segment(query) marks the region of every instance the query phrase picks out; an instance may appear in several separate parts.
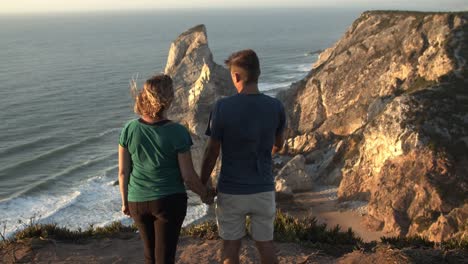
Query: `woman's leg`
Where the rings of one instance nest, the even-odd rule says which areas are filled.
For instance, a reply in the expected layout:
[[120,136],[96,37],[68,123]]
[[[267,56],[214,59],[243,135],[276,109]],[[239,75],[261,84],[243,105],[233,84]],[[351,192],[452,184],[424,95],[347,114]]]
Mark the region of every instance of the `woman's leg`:
[[145,264],[155,264],[155,234],[154,225],[155,217],[150,213],[149,208],[149,202],[129,202],[129,207],[131,216],[134,220],[137,226],[142,240],[144,245]]
[[156,255],[156,263],[161,264],[170,264],[175,263],[176,250],[182,224],[186,214],[187,206],[187,198],[186,194],[174,194],[155,201],[155,206],[152,208],[158,208],[153,212],[156,219],[154,223],[154,227],[156,234],[156,243],[155,247]]

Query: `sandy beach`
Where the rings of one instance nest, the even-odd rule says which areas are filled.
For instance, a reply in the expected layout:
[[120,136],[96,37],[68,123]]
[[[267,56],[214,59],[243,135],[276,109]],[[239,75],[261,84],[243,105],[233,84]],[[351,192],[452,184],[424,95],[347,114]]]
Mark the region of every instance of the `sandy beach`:
[[309,216],[317,218],[319,223],[326,223],[328,227],[340,226],[342,231],[351,228],[360,237],[362,238],[364,242],[379,241],[381,237],[386,235],[382,232],[376,231],[371,231],[365,226],[364,222],[367,211],[366,204],[364,203],[339,203],[336,194],[337,188],[332,186],[316,186],[313,191],[309,192],[295,193],[293,200],[279,201],[278,205],[279,208],[291,215],[299,218]]

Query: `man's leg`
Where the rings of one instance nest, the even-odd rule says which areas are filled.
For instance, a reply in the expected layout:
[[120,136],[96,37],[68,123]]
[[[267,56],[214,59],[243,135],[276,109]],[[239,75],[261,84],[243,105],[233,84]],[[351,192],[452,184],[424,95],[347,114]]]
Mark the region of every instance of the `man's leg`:
[[223,240],[223,253],[222,258],[223,264],[239,264],[239,252],[241,245],[241,240]]
[[224,264],[239,264],[239,252],[242,238],[245,234],[245,223],[246,211],[244,207],[248,202],[244,201],[242,195],[233,195],[221,193],[218,193],[216,204],[216,214],[219,234],[223,241],[223,247],[222,260]]
[[274,192],[263,192],[261,193],[253,194],[250,199],[251,213],[250,217],[251,221],[251,233],[253,238],[256,242],[256,245],[260,255],[261,263],[264,264],[273,264],[278,263],[276,252],[273,242],[274,225],[274,221],[276,213],[275,194]]
[[278,260],[276,254],[276,249],[275,249],[273,241],[256,241],[256,245],[260,255],[261,263],[264,264],[274,264],[278,263]]

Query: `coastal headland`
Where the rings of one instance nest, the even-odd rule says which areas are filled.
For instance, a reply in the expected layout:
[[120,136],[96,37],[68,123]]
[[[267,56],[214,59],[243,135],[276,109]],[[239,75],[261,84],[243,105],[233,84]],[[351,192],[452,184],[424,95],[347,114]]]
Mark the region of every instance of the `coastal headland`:
[[[276,238],[281,263],[465,263],[468,259],[468,12],[441,12],[369,11],[363,13],[333,46],[323,51],[305,78],[291,84],[290,88],[279,93],[277,97],[285,104],[289,121],[285,151],[275,158],[276,187],[279,209]],[[165,72],[174,78],[176,96],[168,117],[182,123],[191,131],[194,142],[193,154],[195,166],[199,168],[205,142],[203,133],[213,103],[218,99],[235,93],[227,69],[215,63],[210,50],[205,25],[198,25],[181,34],[171,45]],[[142,263],[142,245],[133,229],[114,224],[113,228],[78,232],[32,224],[16,239],[3,242],[0,248],[0,263]],[[178,250],[178,263],[219,263],[221,246],[213,221],[186,228]],[[258,263],[258,258],[252,241],[246,237],[241,256],[242,263]]]

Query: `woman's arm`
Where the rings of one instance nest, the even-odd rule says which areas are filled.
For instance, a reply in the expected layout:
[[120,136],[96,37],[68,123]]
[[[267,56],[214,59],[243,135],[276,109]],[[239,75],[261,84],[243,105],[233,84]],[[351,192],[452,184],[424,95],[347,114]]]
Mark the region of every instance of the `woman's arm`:
[[130,154],[127,149],[119,145],[119,184],[122,202],[122,212],[126,215],[130,215],[129,209],[128,206],[128,185],[129,177],[131,166],[131,159]]
[[214,196],[202,183],[194,169],[190,150],[182,153],[178,153],[178,160],[181,173],[182,177],[188,188],[200,196],[203,202],[210,204],[213,203]]

